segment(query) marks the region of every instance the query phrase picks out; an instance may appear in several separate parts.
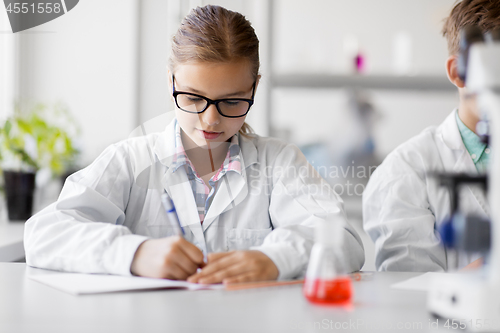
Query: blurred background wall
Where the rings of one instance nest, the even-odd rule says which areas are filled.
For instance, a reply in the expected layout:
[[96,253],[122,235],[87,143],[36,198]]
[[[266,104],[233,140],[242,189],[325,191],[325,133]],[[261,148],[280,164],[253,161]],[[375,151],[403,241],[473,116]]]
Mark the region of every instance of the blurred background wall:
[[[49,103],[61,101],[66,104],[81,126],[81,166],[88,165],[107,145],[126,138],[141,124],[149,124],[151,130],[160,130],[167,122],[173,106],[168,95],[166,67],[171,38],[182,18],[193,6],[209,4],[219,4],[242,13],[252,22],[261,42],[262,79],[256,95],[256,102],[247,120],[258,134],[278,136],[298,144],[309,159],[336,188],[344,198],[349,216],[361,234],[361,193],[369,177],[350,173],[356,167],[376,166],[392,149],[430,125],[438,125],[457,104],[457,92],[445,76],[446,43],[440,32],[443,20],[456,0],[307,0],[141,0],[82,0],[71,12],[51,22],[16,34],[9,33],[6,11],[0,11],[0,117],[11,114],[14,99]],[[348,192],[346,179],[361,185]],[[336,167],[345,177],[331,176],[332,167]],[[364,234],[365,245],[370,252],[373,248]],[[368,258],[367,268],[372,268],[372,259]]]

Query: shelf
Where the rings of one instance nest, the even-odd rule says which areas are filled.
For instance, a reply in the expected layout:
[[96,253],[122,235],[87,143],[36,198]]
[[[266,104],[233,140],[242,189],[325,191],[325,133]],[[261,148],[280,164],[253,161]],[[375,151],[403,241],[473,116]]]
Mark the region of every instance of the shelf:
[[457,88],[444,76],[394,76],[354,75],[350,76],[344,75],[328,75],[286,74],[272,75],[272,86],[275,88],[343,88],[348,87],[366,89],[401,90],[450,91],[456,91]]

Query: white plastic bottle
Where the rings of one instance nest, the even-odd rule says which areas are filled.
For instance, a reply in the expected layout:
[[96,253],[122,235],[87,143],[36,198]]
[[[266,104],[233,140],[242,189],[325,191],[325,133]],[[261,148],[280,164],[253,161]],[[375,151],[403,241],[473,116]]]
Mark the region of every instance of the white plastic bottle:
[[351,279],[345,269],[344,258],[342,251],[343,237],[344,229],[338,222],[328,218],[327,220],[318,224],[315,231],[315,243],[312,250],[303,289],[304,296],[312,303],[328,305],[344,305],[350,303],[353,295]]

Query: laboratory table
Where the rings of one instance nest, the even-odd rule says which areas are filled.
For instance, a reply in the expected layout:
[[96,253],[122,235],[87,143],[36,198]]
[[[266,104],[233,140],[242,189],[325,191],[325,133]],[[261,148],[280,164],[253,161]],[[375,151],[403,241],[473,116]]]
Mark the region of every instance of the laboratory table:
[[28,278],[28,274],[51,274],[51,271],[32,268],[23,263],[0,263],[0,331],[9,333],[24,332],[51,333],[66,332],[121,332],[218,332],[325,332],[332,331],[379,332],[416,331],[423,332],[448,331],[439,320],[437,329],[436,321],[426,309],[426,292],[397,290],[390,288],[392,284],[418,275],[418,273],[375,273],[361,281],[354,282],[355,295],[352,307],[333,307],[312,305],[303,297],[300,285],[230,291],[220,290],[187,291],[183,290],[159,290],[124,292],[76,296],[57,290]]

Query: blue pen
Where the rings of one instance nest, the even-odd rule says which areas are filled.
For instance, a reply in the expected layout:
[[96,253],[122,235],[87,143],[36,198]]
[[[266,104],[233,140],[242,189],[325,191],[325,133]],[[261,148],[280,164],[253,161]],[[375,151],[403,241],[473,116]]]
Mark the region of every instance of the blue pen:
[[183,237],[185,234],[184,230],[181,225],[172,200],[166,192],[164,193],[163,193],[161,197],[162,203],[167,214],[168,218],[171,222],[172,225],[176,230],[177,235]]
[[[177,215],[175,207],[172,200],[165,190],[161,197],[162,203],[169,219],[174,227],[177,231],[178,232],[176,232],[178,236],[184,237],[185,233],[184,230],[181,225]],[[207,260],[207,252],[206,246],[204,252],[203,250],[204,257],[204,261],[206,264]]]

